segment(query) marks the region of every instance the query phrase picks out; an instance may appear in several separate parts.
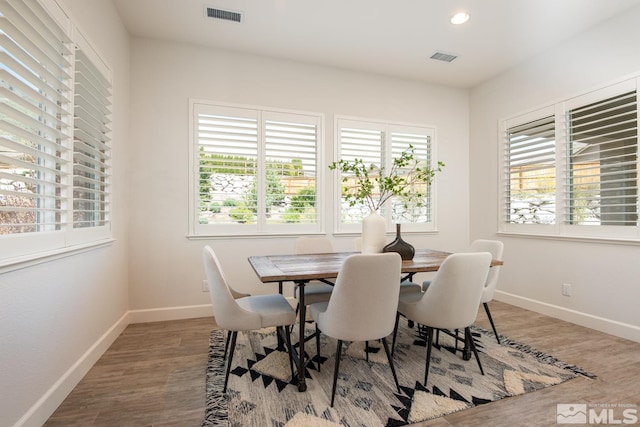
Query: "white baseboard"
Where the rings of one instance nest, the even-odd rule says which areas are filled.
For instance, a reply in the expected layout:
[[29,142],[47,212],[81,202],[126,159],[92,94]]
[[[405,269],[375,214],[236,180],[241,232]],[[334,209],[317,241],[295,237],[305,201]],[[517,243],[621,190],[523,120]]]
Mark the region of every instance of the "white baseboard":
[[86,351],[47,391],[14,425],[14,427],[41,427],[97,361],[124,330],[129,323],[129,312],[127,312]]
[[623,338],[638,342],[640,342],[640,327],[633,325],[604,318],[535,300],[502,291],[496,290],[494,297],[496,300],[507,303],[569,322]]
[[152,309],[133,310],[129,311],[130,319],[130,323],[142,323],[162,321],[187,319],[191,318],[208,317],[213,316],[212,306],[209,303],[204,305],[188,306],[172,307]]

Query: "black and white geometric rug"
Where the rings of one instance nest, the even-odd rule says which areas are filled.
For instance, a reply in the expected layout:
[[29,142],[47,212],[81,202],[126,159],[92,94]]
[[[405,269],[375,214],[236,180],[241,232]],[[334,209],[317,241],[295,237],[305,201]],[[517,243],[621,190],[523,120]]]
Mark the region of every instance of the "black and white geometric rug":
[[408,328],[406,321],[401,319],[395,351],[394,362],[402,393],[397,393],[385,354],[380,343],[370,341],[369,362],[365,362],[364,343],[344,343],[334,407],[329,406],[332,386],[336,344],[335,340],[322,335],[320,361],[316,357],[315,339],[306,343],[305,350],[312,358],[306,369],[307,391],[301,394],[294,385],[289,384],[290,371],[287,353],[276,351],[276,338],[274,328],[239,335],[226,396],[221,393],[224,380],[224,333],[220,330],[212,331],[206,382],[207,406],[202,426],[285,426],[289,427],[338,426],[402,426],[439,417],[486,403],[548,387],[574,378],[578,375],[596,378],[591,374],[501,335],[501,346],[491,332],[475,327],[473,333],[485,374],[481,375],[474,357],[465,361],[460,350],[454,352],[454,340],[445,334],[440,334],[439,346],[434,344],[427,387],[423,386],[426,352],[425,343],[414,328]]

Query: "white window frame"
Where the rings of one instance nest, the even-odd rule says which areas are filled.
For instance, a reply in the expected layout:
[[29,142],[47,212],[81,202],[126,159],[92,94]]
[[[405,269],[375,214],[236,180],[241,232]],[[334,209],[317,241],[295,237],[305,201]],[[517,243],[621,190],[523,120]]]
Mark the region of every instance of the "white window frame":
[[[324,205],[324,177],[322,148],[324,144],[324,117],[323,113],[282,109],[270,107],[218,102],[208,100],[191,98],[189,102],[189,169],[190,173],[189,186],[189,238],[203,238],[237,236],[267,236],[311,234],[321,233],[325,230]],[[290,120],[295,116],[301,123],[316,124],[316,166],[316,199],[315,203],[316,211],[316,222],[309,224],[291,223],[269,224],[264,216],[259,215],[255,224],[199,224],[199,184],[200,174],[199,143],[197,135],[198,115],[202,112],[210,112],[216,114],[223,114],[226,110],[230,116],[245,116],[255,118],[258,122],[258,162],[257,177],[264,176],[265,157],[264,124],[267,120]],[[264,179],[258,184],[258,212],[264,212]]]
[[[64,81],[66,86],[64,96],[69,100],[62,106],[67,114],[59,120],[63,127],[58,140],[60,168],[58,172],[60,176],[58,200],[60,205],[56,209],[59,220],[55,229],[0,235],[0,266],[3,270],[15,268],[24,264],[61,256],[88,248],[105,244],[113,240],[112,236],[110,212],[111,180],[110,158],[111,154],[111,134],[110,113],[104,136],[104,148],[109,161],[103,165],[103,178],[108,188],[103,197],[108,207],[106,211],[102,210],[103,221],[99,227],[91,225],[83,228],[74,228],[73,186],[74,160],[74,134],[75,84],[74,77],[75,71],[76,49],[81,49],[90,66],[101,74],[102,82],[109,86],[107,99],[111,97],[111,71],[93,46],[80,32],[61,6],[53,0],[40,0],[36,1],[16,1],[11,3],[17,10],[16,14],[7,9],[7,13],[11,14],[11,19],[22,20],[29,23],[32,27],[24,30],[26,39],[37,40],[31,37],[31,32],[42,32],[67,46],[69,64],[64,70],[70,77]],[[44,60],[38,57],[35,61]],[[36,85],[35,81],[30,85]]]
[[[403,132],[423,135],[429,137],[429,147],[428,160],[431,168],[437,169],[437,144],[436,127],[424,124],[395,122],[384,120],[365,118],[342,115],[335,115],[334,120],[334,146],[335,160],[338,161],[341,157],[341,128],[348,127],[380,131],[384,132],[385,156],[385,170],[389,170],[393,161],[391,145],[391,136],[393,132]],[[340,172],[336,170],[333,175],[334,213],[334,234],[354,234],[361,233],[362,229],[361,223],[342,223],[342,205],[341,201],[342,183]],[[418,223],[402,223],[402,233],[437,233],[437,197],[436,178],[431,184],[427,194],[427,206],[431,206],[430,221]],[[382,215],[386,219],[387,233],[395,232],[395,223],[392,217],[391,209],[385,209]]]
[[[499,184],[499,232],[504,234],[525,235],[565,239],[588,240],[604,240],[640,243],[640,217],[634,226],[626,225],[583,225],[569,224],[566,219],[566,213],[569,207],[568,195],[566,195],[569,163],[568,156],[567,115],[573,109],[636,90],[636,98],[640,99],[638,88],[640,84],[640,77],[634,77],[613,84],[595,89],[587,93],[576,96],[530,112],[500,120],[498,132],[500,145],[499,156],[500,175]],[[555,186],[556,218],[554,224],[518,224],[508,222],[506,206],[508,202],[509,176],[507,168],[507,129],[548,116],[555,115],[556,162],[556,182]],[[637,102],[636,119],[640,124],[640,102]],[[636,161],[640,160],[639,144],[637,142]],[[640,173],[636,178],[637,182],[636,187],[640,187]],[[640,202],[637,207],[640,215]]]

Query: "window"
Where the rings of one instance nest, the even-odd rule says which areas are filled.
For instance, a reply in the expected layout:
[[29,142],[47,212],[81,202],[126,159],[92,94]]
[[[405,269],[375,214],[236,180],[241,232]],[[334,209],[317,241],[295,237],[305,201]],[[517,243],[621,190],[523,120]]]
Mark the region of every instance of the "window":
[[510,223],[523,224],[554,224],[556,220],[556,159],[555,118],[552,114],[544,117],[509,127],[506,132],[505,161],[508,179],[507,183],[506,214],[506,221]]
[[109,100],[111,93],[108,71],[88,44],[76,30],[73,35],[68,22],[58,23],[57,19],[65,16],[54,2],[38,2],[15,1],[0,3],[0,82],[2,91],[0,99],[0,239],[3,243],[0,252],[0,264],[10,264],[13,260],[103,240],[110,237],[109,208],[110,107]]
[[[390,171],[394,158],[399,158],[402,152],[412,146],[415,157],[434,169],[434,142],[435,128],[389,123],[342,117],[336,117],[335,123],[337,147],[336,159],[351,161],[357,158],[362,160],[365,164],[374,164]],[[392,197],[379,212],[386,219],[389,227],[394,223],[403,223],[403,231],[435,231],[435,211],[432,185],[424,189],[426,196],[421,206],[405,206],[404,202]],[[336,204],[338,208],[336,226],[337,232],[358,232],[363,216],[369,215],[369,208],[364,205],[350,206],[343,196],[341,190],[344,185],[349,185],[349,181],[345,184],[341,175],[336,180]]]
[[596,91],[523,116],[507,120],[503,124],[504,135],[503,182],[502,231],[582,237],[640,239],[638,217],[638,113],[636,78],[619,84]]
[[192,101],[192,165],[193,175],[191,197],[192,216],[192,230],[195,235],[284,234],[321,231],[322,222],[318,215],[320,202],[318,166],[322,124],[322,116],[317,114],[281,111],[273,109],[218,105],[202,101]]
[[86,228],[106,226],[109,222],[110,202],[109,198],[110,160],[110,84],[88,57],[85,49],[76,46],[75,77],[75,96],[73,146],[73,228]]

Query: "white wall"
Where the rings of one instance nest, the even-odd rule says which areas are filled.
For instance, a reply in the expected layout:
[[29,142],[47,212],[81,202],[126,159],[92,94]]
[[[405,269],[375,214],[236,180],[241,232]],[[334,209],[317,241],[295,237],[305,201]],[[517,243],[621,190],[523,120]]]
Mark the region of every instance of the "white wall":
[[113,224],[115,243],[108,246],[30,267],[0,274],[0,426],[41,425],[94,362],[126,323],[123,319],[128,309],[126,180],[125,160],[128,154],[129,56],[128,37],[110,0],[65,0],[63,5],[80,24],[81,29],[112,67],[114,74],[114,127],[113,132],[114,156],[114,201]]
[[[347,115],[435,125],[437,129],[438,158],[448,165],[437,178],[439,234],[434,236],[404,236],[418,247],[453,249],[468,245],[468,95],[466,91],[422,84],[378,76],[199,47],[144,39],[132,39],[131,145],[130,188],[132,194],[130,209],[131,304],[134,311],[209,304],[208,294],[202,292],[203,268],[201,264],[201,247],[210,243],[219,253],[225,271],[233,287],[255,293],[273,292],[275,287],[260,284],[247,261],[248,255],[287,253],[293,252],[293,238],[273,238],[188,240],[188,122],[189,97],[219,101],[325,113],[325,165],[332,160],[334,114]],[[331,236],[332,213],[329,209],[322,214],[327,215],[327,230],[337,249],[352,249],[353,237],[341,238]],[[153,313],[138,312],[138,318],[153,319]],[[333,188],[327,185],[327,196]]]
[[[498,210],[498,158],[499,154],[498,123],[500,119],[571,97],[633,74],[640,74],[640,52],[637,47],[640,36],[640,8],[636,8],[561,45],[473,89],[470,96],[471,210],[470,222],[471,238],[496,237]],[[497,298],[581,324],[640,341],[640,316],[637,311],[640,298],[640,246],[558,240],[551,240],[498,236],[505,244],[505,265],[502,270],[498,288],[502,293]],[[573,294],[570,298],[561,295],[562,283],[573,284]]]

